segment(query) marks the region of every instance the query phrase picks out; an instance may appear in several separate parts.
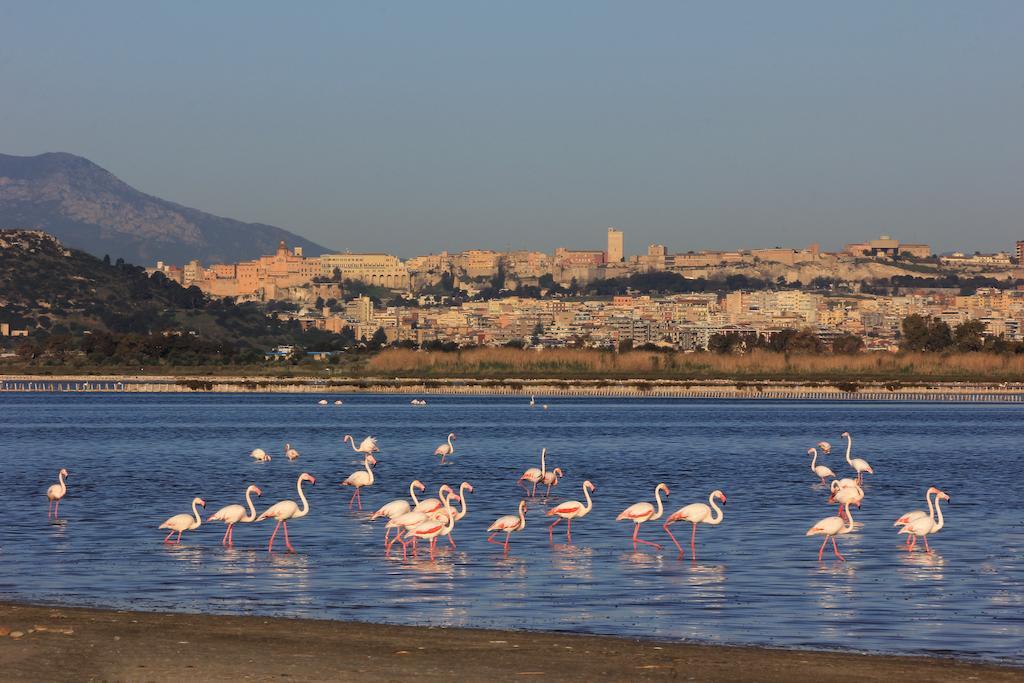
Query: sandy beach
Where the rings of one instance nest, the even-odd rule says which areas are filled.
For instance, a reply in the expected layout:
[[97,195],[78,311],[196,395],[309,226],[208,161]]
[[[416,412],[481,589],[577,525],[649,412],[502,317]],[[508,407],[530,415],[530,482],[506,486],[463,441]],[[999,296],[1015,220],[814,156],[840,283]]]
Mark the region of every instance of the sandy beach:
[[936,658],[904,657],[699,645],[563,634],[450,628],[446,629],[329,621],[116,611],[78,608],[1,604],[0,615],[0,670],[6,681],[115,680],[119,681],[262,680],[272,679],[394,681],[426,676],[472,681],[553,680],[566,681],[623,680],[773,681],[1023,681],[1024,670]]

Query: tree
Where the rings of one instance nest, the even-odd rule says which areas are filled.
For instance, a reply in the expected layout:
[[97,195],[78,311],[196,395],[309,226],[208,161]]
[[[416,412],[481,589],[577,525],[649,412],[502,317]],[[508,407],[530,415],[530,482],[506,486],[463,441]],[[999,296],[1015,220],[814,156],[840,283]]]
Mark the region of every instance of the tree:
[[968,352],[981,351],[985,344],[985,325],[979,320],[969,320],[956,326],[953,332],[953,341],[957,351]]
[[375,349],[383,348],[387,343],[387,335],[385,331],[382,327],[378,327],[372,336],[369,342],[369,347]]
[[742,344],[742,338],[740,334],[733,331],[723,333],[719,333],[713,334],[709,339],[708,346],[708,350],[715,353],[724,354],[729,354],[734,352],[740,348]]
[[834,354],[856,354],[863,350],[865,346],[862,338],[858,335],[845,333],[836,337],[833,341],[832,346],[832,350]]
[[531,344],[538,345],[540,340],[540,336],[544,334],[544,327],[542,323],[538,322],[534,327],[532,334],[531,340]]
[[904,351],[924,351],[927,342],[929,330],[929,322],[922,316],[917,314],[913,314],[904,318],[901,323],[902,339],[900,343],[900,349]]

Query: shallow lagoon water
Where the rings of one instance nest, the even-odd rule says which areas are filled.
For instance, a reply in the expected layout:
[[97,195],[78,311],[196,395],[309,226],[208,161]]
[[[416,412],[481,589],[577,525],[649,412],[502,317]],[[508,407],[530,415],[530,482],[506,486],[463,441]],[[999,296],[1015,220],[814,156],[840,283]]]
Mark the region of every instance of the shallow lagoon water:
[[[1013,405],[772,401],[549,399],[549,411],[519,398],[427,397],[428,406],[414,407],[402,396],[344,395],[344,406],[319,406],[314,395],[97,395],[9,394],[0,396],[0,480],[7,513],[0,531],[0,599],[135,609],[255,614],[397,623],[568,631],[719,643],[961,656],[1024,664],[1024,492],[1019,455],[1024,409]],[[472,482],[468,516],[455,528],[456,549],[441,544],[436,561],[383,556],[383,521],[367,522],[369,511],[406,494],[412,478],[420,478],[433,496],[441,483]],[[266,553],[271,522],[236,527],[234,550],[220,548],[223,525],[205,524],[178,547],[164,547],[158,525],[172,514],[187,512],[193,495],[207,499],[206,514],[241,500],[249,482],[263,487],[257,510],[283,498],[296,499],[295,480],[302,470],[317,476],[317,485],[306,488],[312,513],[288,526],[298,554]],[[812,523],[835,512],[810,470],[806,449],[824,438],[835,448],[823,461],[841,476],[851,476],[843,457],[844,429],[854,436],[854,454],[872,463],[857,532],[838,539],[847,562],[816,558],[820,540],[803,536]],[[665,514],[721,488],[729,496],[723,524],[698,530],[698,558],[681,560],[658,522],[643,524],[640,537],[666,544],[662,551],[631,548],[632,524],[613,520],[626,505],[652,498],[660,480],[671,486]],[[514,513],[523,491],[513,483],[526,467],[538,466],[541,446],[566,475],[549,500],[530,501],[526,530],[514,536],[509,557],[486,541],[485,528],[498,516]],[[934,555],[906,554],[891,522],[903,512],[924,507],[924,490],[934,483],[950,494],[945,528],[932,539]],[[364,513],[348,511],[349,492],[337,484],[361,465],[342,437],[347,433],[380,438],[376,484],[363,492]],[[581,498],[584,478],[596,483],[594,512],[573,525],[573,545],[548,543],[546,507],[560,500]],[[72,472],[59,523],[47,522],[45,491],[61,466]],[[443,467],[432,453],[451,430],[458,434],[455,456]],[[274,456],[270,463],[256,463],[247,454],[259,446]],[[292,463],[281,452],[287,440],[302,454]],[[672,527],[685,546],[688,524]]]

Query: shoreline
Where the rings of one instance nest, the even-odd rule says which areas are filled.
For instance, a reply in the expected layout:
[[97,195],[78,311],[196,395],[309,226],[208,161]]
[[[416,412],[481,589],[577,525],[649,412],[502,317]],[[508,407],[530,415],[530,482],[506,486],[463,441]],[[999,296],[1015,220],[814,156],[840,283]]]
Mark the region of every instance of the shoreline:
[[253,376],[169,375],[40,375],[0,374],[0,393],[276,393],[329,395],[359,393],[426,395],[606,397],[636,397],[714,399],[749,399],[947,401],[1024,403],[1024,383],[895,381],[741,380],[603,379],[513,378],[502,379],[386,377],[289,378]]
[[540,678],[559,680],[693,680],[786,682],[796,680],[886,682],[901,680],[960,681],[970,679],[997,681],[1024,681],[1024,669],[943,657],[884,655],[669,642],[551,632],[410,626],[274,617],[141,612],[0,602],[0,667],[7,680],[180,680],[186,676],[203,680],[234,680],[246,676],[262,679],[297,676],[305,680],[396,680],[419,676],[454,676],[468,680],[517,680]]

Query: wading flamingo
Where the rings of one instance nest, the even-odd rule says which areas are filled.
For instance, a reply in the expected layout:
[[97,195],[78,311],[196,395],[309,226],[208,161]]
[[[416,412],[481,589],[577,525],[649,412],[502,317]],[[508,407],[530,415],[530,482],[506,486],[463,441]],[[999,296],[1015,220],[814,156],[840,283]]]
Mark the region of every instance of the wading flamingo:
[[272,552],[273,543],[279,528],[283,525],[287,551],[295,553],[295,549],[291,546],[287,528],[287,520],[299,518],[307,515],[309,511],[309,505],[302,489],[302,484],[307,481],[312,485],[315,485],[315,478],[310,474],[303,472],[298,478],[296,486],[299,497],[302,503],[301,509],[293,500],[284,500],[274,504],[257,517],[257,522],[267,519],[276,519],[277,523],[270,539],[267,552]]
[[300,454],[296,449],[292,448],[290,443],[286,443],[284,449],[285,456],[290,460],[294,460],[298,458]]
[[940,505],[940,500],[951,501],[950,495],[937,490],[934,499],[934,512],[937,516],[937,520],[932,516],[918,518],[904,525],[898,534],[909,534],[912,540],[907,548],[908,552],[912,552],[916,546],[917,539],[919,536],[923,539],[927,554],[932,552],[928,544],[928,535],[936,533],[944,527],[944,520]]
[[408,530],[430,519],[444,508],[443,500],[454,493],[449,485],[443,484],[439,489],[439,498],[426,499],[418,502],[411,511],[391,519],[386,526],[386,537],[389,529],[398,529],[397,533],[390,541],[386,541],[386,555],[390,554],[390,549],[396,541],[403,544],[403,555],[407,555],[407,545],[402,536]]
[[[518,515],[508,515],[500,517],[489,526],[487,530],[490,534],[486,540],[489,542],[504,546],[504,554],[507,554],[509,549],[509,541],[512,533],[521,531],[526,527],[525,513],[527,510],[527,505],[525,500],[521,500],[518,509]],[[494,540],[494,536],[500,532],[506,533],[506,538],[503,544]]]
[[534,467],[528,468],[521,476],[516,484],[522,485],[525,490],[527,485],[523,482],[529,482],[533,484],[532,492],[528,495],[535,498],[537,484],[542,481],[546,472],[545,465],[546,448],[542,448],[541,459],[541,466],[539,469]]
[[559,517],[549,527],[549,542],[553,543],[553,528],[564,518],[567,522],[567,542],[571,545],[571,522],[573,519],[580,518],[587,515],[592,510],[592,500],[589,493],[596,490],[595,486],[591,481],[587,480],[583,484],[583,491],[587,502],[586,506],[578,501],[571,501],[565,502],[549,510],[545,515]]
[[[459,498],[454,492],[449,492],[444,502],[447,519],[443,521],[435,519],[429,519],[415,526],[408,529],[408,533],[412,540],[415,558],[416,554],[416,542],[420,539],[430,540],[430,559],[433,560],[437,539],[443,533],[450,533],[455,523],[455,518],[450,508],[451,498]],[[403,551],[405,551],[408,541],[403,541]]]
[[806,536],[824,535],[825,537],[819,551],[818,560],[821,561],[825,545],[831,539],[836,557],[841,561],[845,561],[845,558],[839,553],[835,539],[837,535],[850,533],[855,528],[848,502],[845,506],[846,526],[843,517],[837,516],[831,516],[820,520],[806,532]]
[[541,483],[546,484],[547,488],[545,495],[545,497],[549,497],[552,486],[557,486],[560,478],[564,476],[562,469],[557,467],[552,470],[545,472]]
[[839,508],[838,514],[841,518],[844,515],[843,506],[847,504],[854,505],[859,509],[862,501],[865,495],[864,490],[854,482],[848,485],[844,486],[835,480],[833,480],[830,486],[830,496],[827,503],[834,504],[838,504]]
[[535,396],[531,396],[529,404],[531,407],[535,406]]
[[634,551],[636,551],[638,543],[649,545],[660,550],[661,545],[638,538],[639,527],[643,522],[656,520],[662,516],[663,510],[663,505],[660,495],[662,491],[669,497],[669,487],[663,483],[659,483],[655,490],[657,505],[657,510],[648,502],[641,502],[631,505],[616,517],[616,521],[628,520],[635,524],[634,533],[632,539]]
[[[934,510],[931,495],[942,492],[938,488],[933,486],[926,491],[926,501],[928,505],[928,511],[917,510],[906,513],[896,520],[893,525],[894,527],[903,526],[920,518],[926,517],[931,518],[934,514]],[[910,545],[912,538],[909,534],[906,543]]]
[[818,450],[819,448],[824,456],[830,454],[832,448],[830,442],[822,441],[817,444]]
[[[467,513],[467,507],[466,492],[472,493],[474,489],[468,482],[461,482],[459,490],[456,499],[460,501],[460,510],[456,511],[453,509],[454,521],[457,522],[464,518]],[[456,547],[453,537],[453,528],[446,531],[442,531],[442,536],[447,536],[449,542],[452,547]],[[441,521],[446,521],[444,518],[446,514],[443,510],[433,514],[435,518]]]
[[874,474],[873,470],[867,461],[861,458],[857,458],[851,459],[852,439],[848,432],[843,432],[842,437],[845,437],[848,441],[846,453],[846,460],[850,466],[854,469],[857,474],[857,483],[861,485],[864,472]]
[[447,456],[451,455],[454,451],[454,446],[453,442],[457,436],[453,433],[448,433],[447,442],[442,444],[435,449],[434,454],[435,455],[441,456],[441,464],[443,465]]
[[715,505],[715,501],[719,499],[724,506],[727,500],[725,494],[719,490],[715,490],[709,496],[709,504],[699,503],[690,504],[681,508],[669,516],[662,527],[668,534],[679,550],[679,560],[684,556],[683,549],[669,529],[669,525],[678,521],[685,521],[692,523],[691,542],[691,555],[695,560],[695,536],[698,522],[716,526],[721,523],[724,517],[724,512]]
[[318,401],[319,406],[320,405],[328,405],[328,401],[326,399],[322,399]]
[[252,492],[261,497],[262,492],[260,488],[254,485],[249,485],[245,492],[245,498],[249,511],[248,516],[243,505],[235,504],[225,506],[207,518],[207,522],[216,521],[223,521],[227,527],[221,545],[228,547],[233,547],[233,528],[236,523],[250,523],[256,520],[256,512],[251,498]]
[[354,439],[350,434],[345,434],[343,442],[350,442],[354,451],[358,453],[362,453],[366,455],[370,455],[380,450],[377,445],[377,441],[373,436],[366,436],[357,448]]
[[178,537],[174,543],[180,545],[182,532],[196,529],[201,526],[202,521],[196,507],[197,505],[205,508],[206,502],[202,499],[197,497],[192,500],[192,515],[185,513],[172,516],[160,525],[159,529],[169,529],[170,533],[165,538],[163,542],[168,544],[171,536],[177,531]]
[[267,462],[271,461],[271,456],[264,451],[264,450],[260,448],[256,448],[251,451],[250,456],[258,462]]
[[440,511],[444,505],[443,501],[446,492],[451,492],[452,490],[448,484],[443,484],[439,487],[438,494],[438,498],[428,498],[418,502],[413,508],[413,511],[424,513],[429,515]]
[[812,472],[821,479],[821,484],[826,486],[825,477],[831,477],[835,478],[835,474],[831,469],[826,466],[816,464],[817,452],[816,448],[811,448],[806,452],[813,455],[811,466]]
[[65,479],[68,475],[68,471],[63,468],[58,471],[58,483],[48,487],[46,494],[48,499],[48,519],[52,517],[56,519],[60,501],[66,494],[67,490]]
[[365,470],[359,470],[349,475],[344,481],[339,484],[342,486],[350,486],[354,487],[354,493],[350,501],[350,510],[354,502],[358,503],[358,510],[362,511],[361,502],[360,491],[362,487],[371,486],[374,482],[374,475],[371,466],[376,464],[377,460],[371,455],[367,455],[364,460],[364,466]]
[[[381,517],[386,517],[390,520],[394,519],[411,511],[412,507],[409,502],[403,499],[396,499],[383,506],[370,516],[371,521]],[[418,480],[414,480],[410,485],[409,492],[413,502],[412,505],[418,505],[419,502],[416,497],[416,490],[425,490],[425,485]],[[387,527],[384,540],[386,548],[390,539],[390,527]]]

